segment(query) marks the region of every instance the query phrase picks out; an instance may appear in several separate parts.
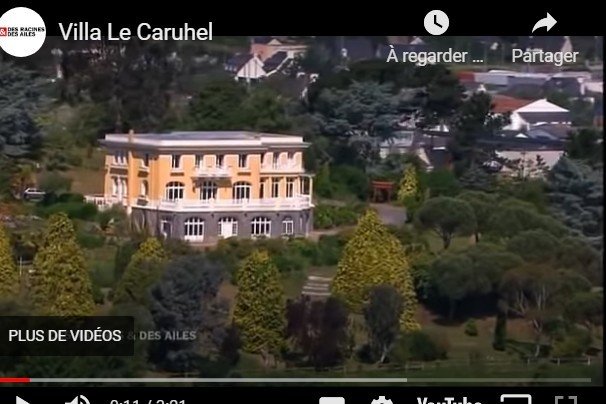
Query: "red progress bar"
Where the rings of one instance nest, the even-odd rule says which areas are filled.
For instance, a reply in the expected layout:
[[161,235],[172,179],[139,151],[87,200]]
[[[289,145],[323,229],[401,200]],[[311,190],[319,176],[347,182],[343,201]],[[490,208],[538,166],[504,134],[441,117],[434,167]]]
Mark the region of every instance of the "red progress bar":
[[30,378],[24,377],[15,378],[5,377],[0,377],[0,383],[30,383]]

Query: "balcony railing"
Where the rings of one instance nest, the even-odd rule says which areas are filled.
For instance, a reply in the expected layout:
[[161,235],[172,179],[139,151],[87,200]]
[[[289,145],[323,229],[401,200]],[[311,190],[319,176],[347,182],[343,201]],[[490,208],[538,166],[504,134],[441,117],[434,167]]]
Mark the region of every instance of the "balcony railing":
[[95,195],[85,195],[85,202],[90,203],[96,205],[99,210],[103,210],[108,209],[115,205],[122,205],[125,203],[125,199],[115,196],[106,197],[106,196],[99,194]]
[[194,171],[193,176],[197,178],[223,178],[232,176],[229,170],[226,166],[214,166],[212,167],[197,167]]
[[140,203],[138,199],[133,200],[132,205],[143,207],[150,209],[184,211],[252,211],[256,210],[263,211],[296,210],[306,209],[313,207],[310,195],[301,195],[290,198],[243,199],[221,199],[199,200],[150,200],[145,204]]
[[293,162],[290,162],[282,164],[280,163],[265,164],[261,166],[261,172],[276,173],[299,173],[304,171],[302,166]]

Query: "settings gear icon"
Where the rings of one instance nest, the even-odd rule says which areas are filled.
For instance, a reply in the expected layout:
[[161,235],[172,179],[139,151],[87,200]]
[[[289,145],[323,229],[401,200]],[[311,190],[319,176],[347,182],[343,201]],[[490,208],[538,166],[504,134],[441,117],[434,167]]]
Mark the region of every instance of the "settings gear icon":
[[393,404],[392,400],[388,399],[387,400],[385,396],[379,396],[379,398],[374,400],[373,400],[371,404]]

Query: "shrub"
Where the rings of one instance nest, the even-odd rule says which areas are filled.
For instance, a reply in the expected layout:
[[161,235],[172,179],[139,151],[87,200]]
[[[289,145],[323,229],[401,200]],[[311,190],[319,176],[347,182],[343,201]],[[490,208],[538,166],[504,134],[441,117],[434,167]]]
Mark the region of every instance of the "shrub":
[[588,348],[591,346],[592,338],[588,330],[577,328],[575,328],[562,338],[554,343],[552,353],[553,357],[561,358],[580,357],[587,352]]
[[42,174],[38,180],[39,186],[42,190],[50,193],[54,193],[69,192],[71,188],[72,179],[63,176],[55,172],[50,171]]
[[94,284],[92,286],[92,293],[95,304],[103,304],[105,300],[104,295],[101,289],[98,285]]
[[464,329],[464,333],[469,336],[476,336],[478,335],[478,331],[476,323],[474,319],[471,319],[466,322]]
[[89,232],[81,231],[83,232],[78,232],[77,236],[77,240],[80,246],[86,249],[93,249],[102,247],[105,243],[105,238],[101,235],[94,234]]
[[317,229],[329,229],[335,227],[348,226],[355,225],[360,216],[365,211],[366,206],[362,204],[349,205],[345,206],[339,206],[323,204],[319,204],[314,210],[314,227]]
[[442,336],[431,335],[422,331],[417,331],[405,335],[402,339],[402,343],[406,344],[408,354],[410,359],[425,361],[433,361],[447,358],[447,353],[449,348],[448,341]]
[[323,205],[319,204],[321,205],[316,206],[314,210],[314,228],[319,229],[329,229],[334,226],[332,216],[332,207],[327,205]]
[[96,205],[88,203],[76,202],[59,202],[61,203],[56,203],[49,206],[40,206],[35,209],[38,216],[45,217],[62,212],[67,214],[70,219],[92,220],[97,214],[98,210]]
[[493,348],[498,351],[504,351],[506,347],[507,327],[506,322],[507,324],[507,318],[505,313],[500,310],[497,316],[495,327],[493,344]]

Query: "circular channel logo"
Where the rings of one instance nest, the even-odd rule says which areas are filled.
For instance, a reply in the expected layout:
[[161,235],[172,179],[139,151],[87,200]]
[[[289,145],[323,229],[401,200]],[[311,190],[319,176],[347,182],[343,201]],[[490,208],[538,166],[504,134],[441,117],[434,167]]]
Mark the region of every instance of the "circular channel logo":
[[42,46],[46,37],[46,29],[44,21],[38,13],[26,7],[16,7],[3,14],[0,18],[0,47],[7,53],[16,57],[27,57],[37,52]]

